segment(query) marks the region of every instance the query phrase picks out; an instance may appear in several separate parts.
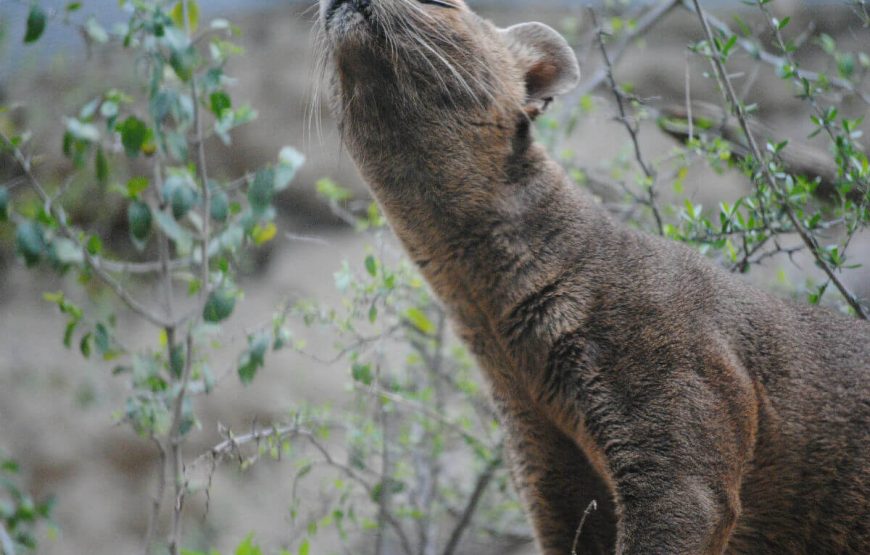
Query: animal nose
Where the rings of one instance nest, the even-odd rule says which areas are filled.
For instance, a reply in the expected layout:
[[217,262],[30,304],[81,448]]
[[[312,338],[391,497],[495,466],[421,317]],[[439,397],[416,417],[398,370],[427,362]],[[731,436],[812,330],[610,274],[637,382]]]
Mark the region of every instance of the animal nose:
[[326,19],[330,19],[333,14],[337,12],[340,7],[347,4],[353,10],[364,14],[368,13],[371,6],[371,0],[327,0],[326,2],[321,4],[326,7],[325,13]]

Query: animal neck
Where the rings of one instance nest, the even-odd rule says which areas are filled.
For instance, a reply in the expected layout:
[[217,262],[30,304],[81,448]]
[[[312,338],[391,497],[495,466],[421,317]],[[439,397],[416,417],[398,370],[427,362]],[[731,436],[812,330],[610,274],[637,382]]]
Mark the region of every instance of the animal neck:
[[[363,171],[394,230],[439,297],[459,313],[482,312],[492,321],[497,321],[504,306],[524,297],[544,279],[559,272],[571,256],[559,251],[561,244],[577,244],[576,235],[586,233],[583,228],[584,211],[592,205],[574,194],[561,169],[537,146],[532,146],[520,161],[424,159],[397,154],[390,169],[363,166]],[[555,209],[573,215],[571,220],[550,217]],[[505,165],[516,164],[522,171],[508,169]],[[568,234],[575,236],[571,241],[561,241]],[[569,228],[564,221],[578,221]],[[463,148],[466,153],[475,149]]]

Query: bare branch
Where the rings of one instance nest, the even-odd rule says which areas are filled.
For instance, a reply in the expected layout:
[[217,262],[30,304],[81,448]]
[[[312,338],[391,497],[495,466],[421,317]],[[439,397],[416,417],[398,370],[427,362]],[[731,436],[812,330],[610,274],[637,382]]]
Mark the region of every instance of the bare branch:
[[595,12],[590,8],[589,12],[594,25],[598,43],[604,60],[606,76],[617,103],[619,114],[617,120],[621,122],[631,137],[636,160],[647,178],[647,191],[648,197],[644,202],[652,211],[656,224],[658,233],[664,236],[664,226],[662,217],[657,205],[655,184],[657,177],[655,171],[644,159],[639,142],[639,125],[636,118],[629,119],[625,105],[625,96],[613,77],[613,66],[605,45],[603,36],[604,32],[599,26]]
[[[99,257],[94,257],[97,266],[111,273],[131,275],[143,275],[159,273],[163,270],[163,266],[161,262],[144,262],[142,263],[111,260]],[[170,271],[174,271],[183,270],[189,268],[193,265],[193,259],[189,258],[169,260],[167,266]]]
[[[609,57],[614,65],[621,60],[631,43],[644,35],[683,1],[681,0],[667,0],[652,8],[639,18],[636,25],[630,30],[626,32],[609,52]],[[607,81],[608,77],[608,71],[606,67],[601,67],[582,83],[579,88],[570,95],[565,97],[565,105],[569,107],[575,106],[583,96],[590,93]]]
[[451,533],[450,538],[443,552],[443,555],[454,555],[461,539],[466,530],[469,526],[482,498],[493,478],[496,472],[502,465],[501,449],[499,453],[493,457],[478,476],[475,485],[474,489],[460,517],[458,522]]
[[399,405],[407,407],[436,421],[455,433],[469,441],[484,447],[488,447],[488,443],[467,431],[458,424],[449,420],[428,407],[422,404],[398,395],[376,386],[365,386],[355,383],[354,389],[373,396],[381,397]]
[[156,532],[166,486],[166,465],[167,459],[165,449],[158,439],[153,436],[151,438],[158,450],[159,458],[157,472],[157,484],[155,493],[152,502],[151,511],[149,515],[148,526],[144,543],[143,555],[150,555]]
[[392,436],[389,417],[383,403],[378,403],[378,419],[380,427],[381,449],[381,470],[379,479],[380,487],[377,497],[378,511],[375,545],[375,555],[384,555],[386,547],[385,523],[390,512],[390,503],[392,491],[390,485],[392,469],[392,460],[388,438]]
[[[313,434],[308,433],[304,435],[309,441],[321,454],[326,462],[330,465],[341,470],[356,482],[363,486],[370,498],[374,498],[376,493],[373,487],[366,481],[353,469],[334,460],[328,450],[319,443]],[[385,512],[383,516],[384,521],[392,528],[398,537],[404,552],[408,555],[412,555],[413,551],[410,541],[401,524],[390,512]]]
[[[170,551],[175,555],[180,555],[181,549],[182,523],[182,512],[186,490],[186,482],[184,474],[182,446],[183,440],[182,428],[184,405],[192,372],[193,348],[193,334],[188,332],[185,347],[185,364],[179,384],[179,390],[174,400],[172,421],[169,438],[170,458],[170,465],[173,473],[174,487],[173,524],[170,539]],[[169,336],[168,345],[171,350],[175,345],[173,334]]]

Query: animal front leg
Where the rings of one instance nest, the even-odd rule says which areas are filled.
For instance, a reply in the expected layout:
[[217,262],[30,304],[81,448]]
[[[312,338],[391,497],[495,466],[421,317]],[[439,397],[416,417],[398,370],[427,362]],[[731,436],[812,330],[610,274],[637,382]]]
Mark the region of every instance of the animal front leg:
[[507,421],[510,460],[515,484],[532,522],[540,552],[546,555],[570,555],[577,531],[585,510],[595,501],[598,509],[588,515],[577,544],[577,554],[612,554],[615,536],[615,521],[610,493],[575,443],[544,418],[532,411],[514,413]]
[[728,494],[722,492],[723,488],[707,477],[681,477],[671,474],[649,475],[639,480],[640,484],[630,485],[624,482],[620,487],[620,517],[616,554],[621,555],[679,554],[690,555],[719,555],[723,553],[739,514],[739,501],[727,499]]
[[740,477],[747,455],[747,424],[728,409],[728,403],[705,391],[675,391],[663,386],[634,394],[601,395],[606,387],[597,388],[598,398],[587,404],[586,421],[593,436],[602,449],[616,490],[618,525],[616,555],[722,555],[740,514]]

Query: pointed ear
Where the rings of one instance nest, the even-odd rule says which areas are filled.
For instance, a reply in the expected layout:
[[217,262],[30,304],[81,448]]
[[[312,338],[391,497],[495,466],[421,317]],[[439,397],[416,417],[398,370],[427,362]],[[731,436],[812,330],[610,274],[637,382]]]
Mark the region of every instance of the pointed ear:
[[526,112],[533,119],[546,109],[550,102],[557,96],[568,92],[578,85],[580,78],[580,68],[575,53],[568,43],[557,31],[541,23],[533,22],[513,26],[501,31],[520,68],[524,73],[527,92],[526,105]]

